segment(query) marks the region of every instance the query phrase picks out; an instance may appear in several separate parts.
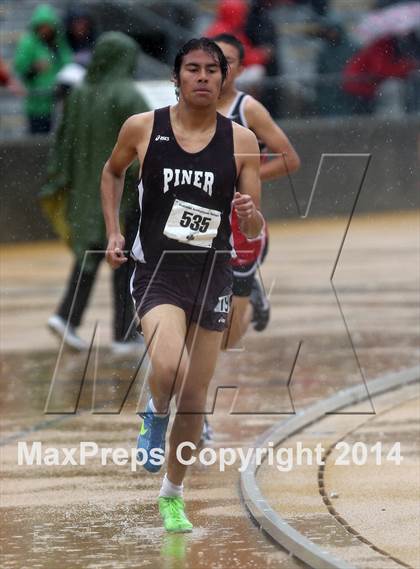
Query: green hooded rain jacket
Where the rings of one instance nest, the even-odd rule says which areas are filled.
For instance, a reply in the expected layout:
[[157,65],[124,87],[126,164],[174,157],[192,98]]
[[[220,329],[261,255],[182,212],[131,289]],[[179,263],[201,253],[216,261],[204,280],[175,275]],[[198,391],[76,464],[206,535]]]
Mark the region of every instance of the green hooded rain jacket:
[[[86,76],[81,86],[75,88],[66,99],[61,123],[57,131],[48,166],[48,181],[41,191],[42,205],[58,234],[70,244],[78,260],[82,260],[85,250],[95,247],[106,247],[106,235],[100,199],[100,184],[102,169],[116,142],[121,125],[131,115],[149,110],[137,89],[133,79],[138,53],[137,43],[121,32],[107,32],[98,38]],[[137,160],[127,172],[121,211],[122,222],[128,208],[134,207],[137,199],[136,184],[139,168]]]
[[[49,117],[52,113],[54,102],[54,89],[56,77],[59,71],[72,60],[72,52],[59,28],[59,22],[55,10],[48,5],[44,4],[37,7],[33,12],[30,24],[30,31],[21,37],[16,50],[14,65],[17,73],[28,91],[25,107],[28,115],[34,117]],[[51,49],[36,33],[37,28],[43,24],[48,24],[56,30],[56,50]],[[34,64],[40,62],[44,62],[49,66],[39,73],[32,73]]]

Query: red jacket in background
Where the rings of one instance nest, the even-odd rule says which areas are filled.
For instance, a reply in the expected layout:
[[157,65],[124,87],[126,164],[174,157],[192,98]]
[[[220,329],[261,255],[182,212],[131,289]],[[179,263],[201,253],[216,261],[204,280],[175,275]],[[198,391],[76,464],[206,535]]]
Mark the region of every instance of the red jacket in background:
[[345,91],[353,95],[371,99],[375,96],[378,85],[385,80],[392,77],[397,78],[405,78],[412,71],[416,68],[415,61],[406,57],[402,57],[398,54],[394,40],[391,38],[383,38],[366,47],[354,55],[344,68],[344,81],[343,86]]
[[256,64],[265,65],[267,61],[268,57],[265,50],[257,47],[253,47],[250,41],[245,34],[245,28],[248,12],[248,3],[244,0],[221,0],[218,6],[217,15],[216,19],[213,23],[203,34],[203,36],[211,38],[224,33],[234,35],[244,46],[245,54],[243,64],[245,67]]
[[0,57],[0,86],[5,86],[9,85],[11,78],[11,77],[7,64]]

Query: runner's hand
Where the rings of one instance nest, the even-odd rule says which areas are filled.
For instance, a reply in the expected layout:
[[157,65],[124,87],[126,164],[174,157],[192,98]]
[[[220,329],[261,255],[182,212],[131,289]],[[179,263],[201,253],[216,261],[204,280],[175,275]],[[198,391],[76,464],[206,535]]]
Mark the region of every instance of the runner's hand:
[[106,253],[106,259],[107,261],[113,269],[119,268],[122,264],[126,263],[128,259],[124,254],[125,238],[120,234],[111,234],[109,237]]
[[239,219],[248,219],[252,217],[256,209],[253,201],[250,195],[246,194],[242,194],[236,191],[233,201],[233,205],[235,209]]

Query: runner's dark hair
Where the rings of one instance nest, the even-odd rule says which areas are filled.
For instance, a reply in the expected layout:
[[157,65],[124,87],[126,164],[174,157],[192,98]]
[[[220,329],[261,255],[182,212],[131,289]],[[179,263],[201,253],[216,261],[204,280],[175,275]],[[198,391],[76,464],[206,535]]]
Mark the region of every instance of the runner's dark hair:
[[239,57],[239,62],[242,63],[245,55],[244,45],[238,38],[231,34],[226,33],[222,33],[210,38],[215,42],[220,42],[225,43],[232,46],[237,49]]
[[209,38],[202,37],[198,38],[193,38],[183,45],[175,56],[173,71],[174,78],[179,81],[180,70],[184,56],[190,52],[196,50],[202,50],[210,54],[218,61],[222,75],[222,83],[225,79],[228,71],[228,63],[222,51],[214,41]]

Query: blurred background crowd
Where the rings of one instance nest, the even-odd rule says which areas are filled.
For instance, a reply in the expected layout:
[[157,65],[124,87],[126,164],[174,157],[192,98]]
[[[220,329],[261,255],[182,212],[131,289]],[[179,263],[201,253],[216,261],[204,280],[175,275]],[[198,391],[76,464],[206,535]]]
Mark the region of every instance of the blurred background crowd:
[[211,37],[221,33],[232,33],[245,44],[245,70],[240,79],[240,88],[251,93],[263,102],[276,119],[349,116],[356,114],[398,116],[420,112],[420,1],[370,0],[89,0],[80,1],[52,0],[47,3],[31,0],[0,0],[0,76],[1,138],[48,133],[54,128],[61,101],[73,84],[80,82],[89,63],[95,42],[101,33],[112,30],[125,32],[137,42],[141,50],[135,75],[138,82],[169,79],[174,53],[190,37],[204,35]]

